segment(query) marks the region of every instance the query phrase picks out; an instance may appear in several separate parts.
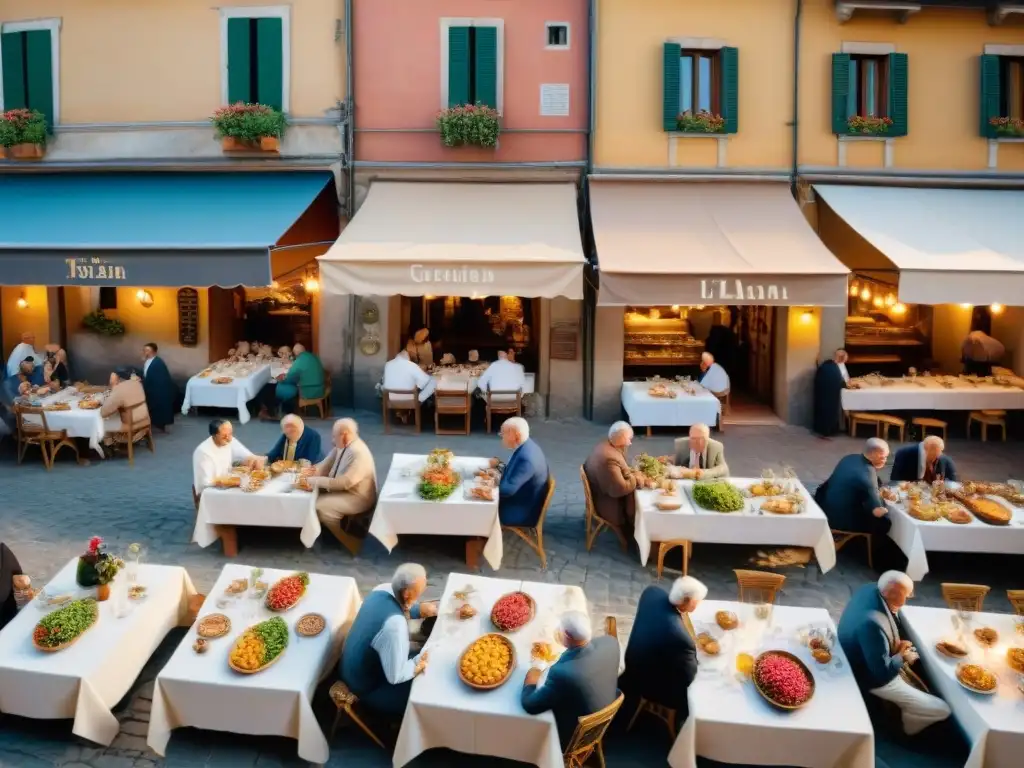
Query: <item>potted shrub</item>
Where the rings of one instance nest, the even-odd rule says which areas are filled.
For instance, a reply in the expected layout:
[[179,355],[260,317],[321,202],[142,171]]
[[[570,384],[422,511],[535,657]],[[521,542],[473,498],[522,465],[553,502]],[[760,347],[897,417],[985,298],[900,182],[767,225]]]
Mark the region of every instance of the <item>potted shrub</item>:
[[893,122],[890,117],[866,117],[855,115],[848,118],[847,124],[850,135],[879,135],[887,133]]
[[500,130],[499,116],[497,110],[480,103],[461,105],[442,110],[437,114],[436,123],[443,145],[447,147],[474,146],[489,148],[496,148]]
[[103,336],[114,336],[123,335],[126,330],[124,324],[118,320],[113,318],[108,318],[102,310],[98,309],[84,316],[83,321],[83,325],[86,329]]
[[104,554],[97,562],[95,566],[97,577],[97,601],[105,601],[110,598],[111,585],[117,574],[125,565],[123,559],[109,554]]
[[0,142],[9,158],[33,160],[40,159],[44,156],[47,139],[47,126],[45,116],[37,110],[15,109],[4,112],[0,117]]
[[712,134],[725,132],[725,119],[719,115],[703,110],[695,112],[689,111],[681,113],[677,118],[677,127],[679,132],[696,133],[705,133]]
[[94,535],[89,541],[87,552],[79,557],[76,573],[76,582],[83,587],[91,587],[96,586],[101,582],[97,569],[97,565],[101,560],[106,558],[107,554],[103,550],[103,538]]
[[256,151],[276,153],[280,151],[280,140],[286,128],[287,121],[283,112],[267,105],[257,104],[248,104],[240,102],[217,110],[211,119],[224,151]]
[[990,124],[994,129],[997,136],[1013,138],[1024,138],[1024,120],[1007,117],[997,117],[990,120]]

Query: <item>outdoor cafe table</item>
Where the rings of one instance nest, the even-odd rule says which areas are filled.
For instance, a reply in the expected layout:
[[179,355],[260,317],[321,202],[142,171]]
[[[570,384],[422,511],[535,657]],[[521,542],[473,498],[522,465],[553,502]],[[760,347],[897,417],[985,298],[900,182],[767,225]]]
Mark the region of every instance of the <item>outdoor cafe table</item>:
[[[435,367],[431,375],[435,380],[437,389],[446,390],[465,390],[472,394],[478,387],[479,379],[485,369],[470,369],[466,370],[457,368]],[[536,375],[532,373],[526,373],[522,394],[525,395],[534,393]]]
[[[964,768],[1005,768],[1022,764],[1024,752],[1024,692],[1016,687],[1023,678],[1006,665],[1006,651],[1011,646],[1024,647],[1024,634],[1015,633],[1015,616],[1005,614],[973,613],[965,626],[954,611],[944,608],[917,607],[907,605],[899,612],[903,629],[917,649],[935,692],[947,702],[971,744],[971,751]],[[939,655],[934,645],[941,640],[955,640],[959,637],[969,650],[969,662],[983,664],[998,676],[999,682],[995,695],[977,694],[962,687],[955,678],[955,671],[958,661]],[[995,628],[1000,638],[992,649],[983,649],[974,639],[973,630],[983,627]]]
[[[172,729],[188,726],[209,730],[255,735],[275,735],[298,740],[298,757],[316,764],[327,763],[330,748],[311,707],[315,687],[337,662],[345,633],[362,604],[354,578],[310,573],[308,591],[296,607],[283,614],[269,612],[262,603],[247,596],[227,598],[224,591],[233,580],[250,577],[251,567],[232,563],[224,568],[199,614],[224,613],[231,620],[231,630],[226,636],[209,641],[209,650],[200,656],[191,649],[196,639],[196,629],[190,630],[156,679],[147,742],[157,754],[164,757]],[[228,665],[228,656],[236,640],[249,626],[278,615],[289,625],[289,643],[281,658],[271,666],[253,674],[236,673]],[[293,629],[298,619],[310,611],[326,618],[326,629],[315,637],[299,637]],[[292,572],[267,568],[260,579],[271,585]]]
[[[32,637],[35,624],[58,607],[41,608],[38,599],[24,607],[0,634],[0,709],[2,713],[38,719],[74,719],[73,734],[108,747],[120,731],[120,723],[111,710],[126,695],[151,656],[172,628],[187,622],[188,600],[196,592],[186,571],[182,567],[142,564],[139,568],[137,583],[146,587],[145,598],[135,601],[121,595],[124,616],[118,617],[118,594],[98,604],[99,617],[95,625],[83,634],[76,643],[58,652],[41,652],[34,647]],[[76,585],[77,558],[73,559],[44,587],[48,596],[70,595],[76,598],[95,596],[95,589],[82,589]],[[117,579],[128,577],[124,570]]]
[[[187,415],[192,407],[212,407],[230,409],[237,409],[240,423],[246,424],[251,418],[248,408],[248,402],[256,397],[264,385],[270,382],[272,374],[271,364],[266,362],[262,363],[228,364],[222,361],[205,370],[214,370],[207,377],[197,373],[188,380],[182,406],[182,414]],[[221,377],[229,377],[234,380],[227,384],[213,384],[214,380]]]
[[[690,617],[696,632],[709,632],[721,641],[721,654],[712,658],[698,651],[699,663],[698,674],[688,689],[689,715],[667,759],[671,768],[695,768],[697,756],[725,763],[772,766],[783,765],[805,768],[874,768],[874,731],[863,700],[841,647],[835,643],[832,661],[826,668],[814,661],[799,635],[807,627],[836,631],[826,609],[774,606],[767,622],[755,619],[752,605],[723,601],[703,601]],[[789,651],[805,663],[815,679],[815,690],[811,701],[795,711],[780,711],[764,700],[750,681],[738,677],[735,662],[737,653],[744,652],[754,656],[769,650]],[[716,611],[734,611],[741,622],[737,629],[727,632],[719,629],[714,619]]]
[[906,378],[895,379],[893,383],[883,386],[873,381],[856,380],[859,388],[843,390],[841,394],[842,407],[844,411],[885,411],[932,410],[939,411],[1000,409],[1005,410],[1024,409],[1024,390],[1014,387],[982,382],[974,384],[960,377],[940,377],[952,384],[952,388],[944,387],[936,376],[917,376],[912,379]]
[[[87,396],[70,387],[41,399],[42,407],[60,403],[68,403],[71,410],[53,411],[46,411],[46,421],[49,428],[57,431],[66,430],[68,437],[88,439],[90,447],[103,458],[102,443],[107,427],[99,409],[80,409],[77,404]],[[110,429],[121,429],[120,417],[116,414],[111,417]],[[41,424],[41,419],[37,416],[29,414],[24,418],[31,423]],[[89,394],[88,399],[102,402],[104,397],[103,393]]]
[[[693,480],[675,480],[681,506],[678,510],[662,511],[655,506],[657,499],[664,498],[659,491],[648,489],[635,491],[636,511],[634,537],[638,545],[642,565],[646,565],[652,542],[681,541],[752,545],[797,546],[813,548],[821,572],[826,573],[836,565],[836,552],[826,516],[802,483],[794,479],[795,489],[803,499],[803,510],[797,514],[781,515],[760,511],[760,506],[768,497],[748,498],[743,510],[731,513],[720,513],[700,508],[692,499]],[[733,478],[725,478],[741,490],[763,481],[753,478]]]
[[[549,711],[533,717],[522,710],[521,693],[526,673],[531,666],[531,649],[533,642],[550,642],[558,653],[564,650],[553,641],[560,614],[570,610],[587,613],[586,597],[580,588],[553,583],[539,583],[451,573],[439,605],[439,618],[424,649],[430,653],[427,671],[414,679],[393,758],[393,768],[401,768],[428,749],[443,747],[465,753],[515,760],[545,768],[562,768],[562,752],[553,714]],[[496,630],[490,622],[490,610],[499,597],[513,591],[524,591],[536,600],[536,617],[516,632],[507,634],[515,648],[517,665],[504,685],[489,691],[474,690],[461,681],[457,668],[460,654],[478,637]],[[469,587],[474,590],[467,599],[479,612],[472,619],[460,620],[453,615],[457,605],[452,594]]]
[[721,412],[721,402],[708,390],[698,384],[690,384],[696,393],[691,395],[676,382],[662,381],[678,394],[675,398],[660,398],[651,396],[648,392],[652,382],[623,382],[621,390],[621,401],[629,422],[633,427],[651,427],[656,426],[673,427],[690,426],[701,423],[713,426],[717,423]]
[[423,455],[394,454],[387,477],[379,493],[369,532],[391,552],[397,544],[399,534],[449,535],[474,538],[467,542],[467,561],[474,560],[475,537],[486,537],[482,553],[490,566],[497,571],[500,567],[503,555],[502,534],[498,514],[498,497],[496,488],[493,501],[469,499],[466,492],[472,483],[474,472],[489,465],[489,459],[483,458],[456,456],[452,463],[453,468],[462,475],[463,481],[448,498],[439,502],[427,501],[418,496],[419,473],[426,465],[427,457]]

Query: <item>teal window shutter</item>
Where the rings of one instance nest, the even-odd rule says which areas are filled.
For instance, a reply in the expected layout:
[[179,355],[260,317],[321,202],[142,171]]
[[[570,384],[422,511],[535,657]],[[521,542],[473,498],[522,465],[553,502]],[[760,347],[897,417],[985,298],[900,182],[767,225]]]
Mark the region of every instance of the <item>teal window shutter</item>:
[[233,104],[239,102],[248,103],[254,100],[255,96],[252,92],[251,61],[252,42],[250,31],[250,18],[229,18],[227,22],[228,94],[228,103]]
[[852,116],[849,111],[849,100],[852,84],[850,80],[851,59],[849,54],[836,53],[832,55],[832,132],[838,135],[849,134],[848,118]]
[[470,27],[448,27],[448,39],[448,106],[452,107],[469,103],[471,98],[470,89]]
[[52,130],[54,114],[52,56],[52,38],[50,30],[33,30],[25,32],[25,60],[27,65],[26,80],[28,105],[30,109],[37,110],[45,116],[48,128]]
[[24,64],[24,36],[22,32],[3,33],[0,42],[2,49],[2,59],[0,65],[3,86],[4,110],[28,108]]
[[472,96],[475,102],[480,102],[492,108],[497,109],[497,27],[476,27],[474,31],[475,41],[474,60],[475,92]]
[[680,113],[680,66],[681,46],[673,43],[665,43],[663,47],[663,130],[667,132],[673,132],[678,130],[678,117]]
[[1000,113],[1002,83],[1001,78],[1000,56],[995,55],[983,55],[979,57],[980,69],[980,84],[979,88],[980,110],[980,136],[994,139],[997,135],[995,127],[990,122],[993,118],[1002,117]]
[[738,132],[738,49],[733,47],[723,47],[720,51],[721,83],[720,102],[722,112],[721,116],[725,119],[725,133],[733,134]]
[[256,48],[257,56],[256,67],[257,71],[256,84],[257,92],[254,97],[257,102],[279,110],[283,110],[283,26],[281,18],[258,18],[256,22]]
[[908,132],[908,55],[903,53],[893,53],[888,55],[888,116],[893,122],[888,134],[892,136],[906,136]]

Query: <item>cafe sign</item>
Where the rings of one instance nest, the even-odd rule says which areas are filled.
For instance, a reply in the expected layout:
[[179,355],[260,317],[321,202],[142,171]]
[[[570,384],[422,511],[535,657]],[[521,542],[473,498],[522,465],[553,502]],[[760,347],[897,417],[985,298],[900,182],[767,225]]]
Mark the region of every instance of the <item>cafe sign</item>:
[[737,277],[727,279],[701,279],[700,284],[700,298],[709,303],[735,301],[789,301],[787,285],[755,283],[745,282]]
[[419,284],[428,283],[448,285],[478,284],[483,285],[495,283],[495,274],[493,270],[487,268],[471,267],[465,265],[453,267],[431,267],[413,263],[410,267],[410,276],[413,282]]
[[68,271],[66,277],[72,283],[83,280],[99,280],[123,282],[127,280],[127,269],[122,265],[112,263],[104,259],[96,257],[78,257],[65,259]]

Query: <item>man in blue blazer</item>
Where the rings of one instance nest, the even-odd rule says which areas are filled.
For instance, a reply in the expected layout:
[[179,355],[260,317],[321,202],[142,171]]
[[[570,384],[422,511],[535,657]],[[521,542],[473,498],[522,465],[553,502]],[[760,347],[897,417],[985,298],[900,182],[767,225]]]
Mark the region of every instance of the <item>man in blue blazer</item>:
[[504,446],[513,451],[502,474],[499,486],[499,517],[501,525],[531,527],[537,524],[546,492],[549,473],[547,461],[540,447],[529,438],[529,426],[524,418],[514,417],[505,421],[501,429],[501,436]]
[[267,455],[267,463],[280,460],[297,461],[304,459],[314,465],[319,463],[323,458],[320,434],[312,429],[305,429],[302,419],[296,415],[290,413],[281,420],[282,435]]
[[921,443],[908,445],[898,450],[895,454],[890,479],[892,483],[907,481],[913,482],[920,481],[931,483],[937,480],[957,481],[956,468],[951,458],[943,454],[945,442],[935,434],[924,438]]
[[863,453],[849,455],[840,460],[830,477],[815,491],[814,498],[824,512],[832,529],[845,531],[884,534],[888,532],[891,525],[886,508],[880,496],[880,483],[877,472],[884,467],[889,455],[889,445],[881,438],[871,438],[866,443]]

